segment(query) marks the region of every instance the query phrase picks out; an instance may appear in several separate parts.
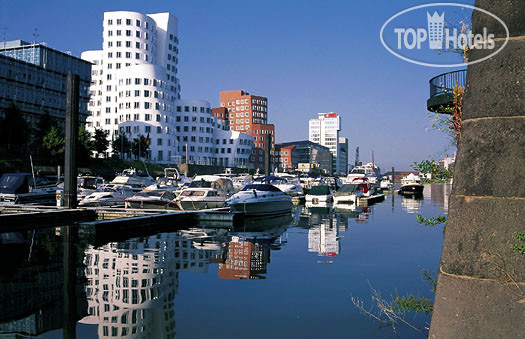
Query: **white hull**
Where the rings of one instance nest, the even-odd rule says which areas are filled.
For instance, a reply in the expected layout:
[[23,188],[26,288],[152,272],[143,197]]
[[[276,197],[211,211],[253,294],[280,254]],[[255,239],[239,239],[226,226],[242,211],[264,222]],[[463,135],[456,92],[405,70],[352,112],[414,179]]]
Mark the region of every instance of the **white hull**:
[[333,200],[333,196],[331,195],[312,195],[308,194],[307,196],[306,194],[306,202],[314,203],[325,202],[323,203],[330,202]]

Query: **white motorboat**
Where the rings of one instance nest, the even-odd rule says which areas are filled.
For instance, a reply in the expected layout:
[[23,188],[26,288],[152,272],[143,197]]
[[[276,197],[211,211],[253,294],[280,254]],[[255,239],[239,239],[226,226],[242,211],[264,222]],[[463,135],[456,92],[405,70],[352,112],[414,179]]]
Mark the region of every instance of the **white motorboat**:
[[56,201],[56,193],[57,187],[56,183],[38,175],[34,175],[30,173],[5,173],[0,179],[0,202],[10,204],[26,204],[30,203],[35,204],[54,204]]
[[355,183],[353,184],[344,184],[338,191],[334,193],[334,204],[356,204],[358,199],[364,195],[363,191],[361,191],[359,184]]
[[129,186],[136,192],[140,191],[146,187],[155,184],[155,180],[148,174],[143,172],[138,171],[133,168],[129,168],[131,169],[126,169],[120,174],[115,177],[110,183],[116,185],[124,185]]
[[100,187],[94,192],[83,199],[79,202],[79,206],[111,206],[120,205],[124,206],[126,198],[132,197],[134,193],[130,186],[107,184]]
[[344,183],[350,184],[355,178],[366,177],[371,184],[377,184],[377,179],[380,175],[378,166],[372,163],[368,163],[361,166],[357,166],[353,168],[346,178]]
[[293,197],[300,197],[304,196],[304,192],[298,177],[296,177],[285,174],[284,176],[266,176],[255,179],[253,183],[263,183],[270,184],[278,188],[283,192]]
[[251,184],[253,182],[253,178],[251,175],[247,174],[243,174],[233,177],[231,177],[234,187],[235,191],[237,192],[241,190],[247,185]]
[[320,184],[312,187],[306,196],[306,202],[314,204],[321,203],[331,202],[333,199],[333,190],[331,186],[329,185],[324,184]]
[[419,176],[412,173],[409,174],[401,179],[401,187],[399,193],[401,194],[405,194],[422,195],[423,193],[424,186],[420,183],[420,178]]
[[385,190],[391,190],[393,187],[393,185],[391,181],[388,177],[384,176],[381,181],[380,184],[380,189]]
[[197,210],[223,207],[226,201],[234,192],[232,180],[226,177],[211,175],[202,175],[194,178],[190,185],[179,194],[175,200],[181,209],[186,210]]
[[242,212],[247,216],[264,216],[290,213],[292,206],[291,197],[283,192],[278,188],[269,184],[251,184],[246,186],[240,191],[227,200],[226,203],[234,211],[238,211]]
[[100,177],[85,175],[81,175],[77,177],[77,198],[79,201],[83,199],[89,195],[95,192],[97,188],[98,188],[104,184],[104,179]]
[[125,199],[125,208],[150,209],[172,209],[176,210],[180,209],[178,205],[174,202],[175,196],[173,190],[162,189],[152,190],[146,189],[142,191],[137,193],[133,196]]

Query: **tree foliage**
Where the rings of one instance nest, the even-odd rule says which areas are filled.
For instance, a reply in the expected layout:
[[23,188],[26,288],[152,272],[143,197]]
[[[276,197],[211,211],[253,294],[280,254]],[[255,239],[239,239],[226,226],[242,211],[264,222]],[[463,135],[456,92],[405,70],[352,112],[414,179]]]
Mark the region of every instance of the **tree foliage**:
[[[147,151],[149,148],[149,144],[146,140],[146,136],[141,135],[138,137],[133,139],[131,147],[132,151],[132,154],[136,157],[140,158],[144,158],[148,155]],[[140,156],[139,153],[139,149],[140,151]]]
[[107,138],[109,134],[105,131],[101,129],[95,129],[95,131],[93,137],[94,149],[97,153],[97,157],[98,157],[106,152],[109,146],[110,142]]
[[65,138],[58,127],[52,126],[49,132],[44,136],[43,141],[43,148],[49,156],[51,161],[55,164],[59,164],[63,162],[63,159],[65,147]]
[[433,181],[444,182],[448,181],[452,177],[453,173],[453,169],[448,169],[442,168],[433,160],[424,160],[420,162],[415,162],[410,166],[421,173],[425,175],[430,174]]
[[22,113],[12,101],[7,108],[3,108],[3,117],[0,117],[0,147],[5,148],[5,150],[9,152],[14,151],[20,152],[21,150],[25,150],[27,144],[29,140],[29,127],[27,121],[22,117]]
[[121,134],[113,141],[111,145],[113,153],[114,154],[118,154],[119,158],[123,159],[125,157],[122,155],[130,153],[131,148],[131,144],[130,142],[125,135]]

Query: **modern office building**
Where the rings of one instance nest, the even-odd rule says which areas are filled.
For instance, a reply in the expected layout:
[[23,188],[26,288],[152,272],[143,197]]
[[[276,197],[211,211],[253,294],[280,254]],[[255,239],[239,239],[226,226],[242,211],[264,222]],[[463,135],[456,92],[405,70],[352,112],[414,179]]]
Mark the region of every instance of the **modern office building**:
[[338,153],[337,158],[338,166],[340,173],[338,174],[342,175],[346,175],[348,172],[348,162],[349,158],[348,151],[349,151],[348,146],[348,139],[345,137],[339,137],[338,148]]
[[220,124],[215,131],[215,164],[219,166],[230,167],[249,168],[249,160],[255,139],[247,134],[236,131],[226,130],[219,128]]
[[[181,112],[176,112],[177,106],[191,106],[191,113],[201,113],[202,106],[209,116],[211,126],[211,111],[207,104],[187,105],[183,103],[176,103],[180,98],[180,85],[177,77],[178,49],[177,19],[169,13],[147,14],[126,11],[104,12],[103,27],[103,41],[102,50],[82,52],[82,58],[93,63],[91,94],[89,108],[88,129],[100,128],[108,132],[108,138],[113,139],[123,132],[121,127],[133,126],[135,135],[147,135],[146,127],[159,129],[167,138],[158,138],[162,144],[151,143],[152,161],[165,162],[182,149],[172,150],[173,142],[168,144],[169,137],[174,135],[171,130]],[[200,160],[212,157],[213,151],[209,150],[208,154],[199,155]],[[202,143],[203,153],[206,146]],[[197,112],[193,111],[196,106]]]
[[308,140],[296,141],[281,143],[276,145],[276,158],[278,162],[280,170],[295,171],[299,171],[314,174],[332,174],[332,154],[329,148]]
[[[329,148],[333,156],[333,163],[332,170],[334,175],[346,175],[347,171],[347,166],[342,166],[338,159],[339,151],[339,133],[341,126],[341,118],[337,113],[332,112],[328,113],[318,113],[318,119],[309,119],[309,140],[316,143],[320,144]],[[346,157],[348,159],[347,154]]]
[[220,109],[216,109],[215,116],[219,119],[227,121],[226,124],[231,131],[237,131],[246,133],[254,138],[254,146],[250,160],[251,167],[260,168],[264,168],[264,152],[266,148],[265,143],[269,137],[271,145],[270,154],[273,155],[275,144],[275,125],[267,123],[268,107],[268,102],[267,98],[260,96],[252,95],[245,91],[240,90],[234,91],[224,91],[220,93]]
[[34,128],[43,114],[47,114],[56,119],[59,125],[63,125],[65,119],[66,103],[66,82],[68,72],[78,75],[80,79],[80,90],[79,121],[84,123],[88,115],[87,108],[89,97],[89,88],[91,80],[91,63],[68,54],[48,47],[43,43],[30,43],[20,40],[0,43],[0,110],[13,102],[22,113],[30,127]]

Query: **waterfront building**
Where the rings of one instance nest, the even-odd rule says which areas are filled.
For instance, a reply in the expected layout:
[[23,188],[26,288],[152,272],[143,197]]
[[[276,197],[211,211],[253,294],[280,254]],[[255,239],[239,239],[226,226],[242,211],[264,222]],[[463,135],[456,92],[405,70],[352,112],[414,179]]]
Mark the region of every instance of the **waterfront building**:
[[0,43],[0,110],[9,106],[13,101],[31,128],[35,128],[41,116],[47,113],[59,123],[60,127],[64,125],[66,109],[66,82],[68,73],[76,74],[80,77],[79,121],[84,123],[88,114],[87,107],[89,99],[89,88],[91,80],[91,64],[70,54],[47,47],[45,43],[29,43],[22,40],[17,40]]
[[308,140],[296,141],[281,143],[276,145],[276,152],[278,152],[276,156],[280,170],[297,171],[314,174],[332,174],[332,154],[329,148]]
[[275,148],[275,126],[268,123],[267,117],[268,113],[268,101],[266,97],[252,95],[243,90],[237,90],[235,91],[226,91],[220,92],[220,109],[216,109],[214,114],[219,119],[226,121],[225,125],[232,131],[238,131],[248,134],[254,138],[254,146],[250,160],[251,167],[264,169],[264,152],[266,149],[266,139],[270,138],[270,154],[273,155]]
[[219,128],[215,129],[215,164],[219,166],[230,167],[249,168],[249,160],[253,148],[254,138],[247,134],[236,131],[226,130]]
[[337,157],[338,167],[340,172],[339,175],[344,175],[345,177],[348,173],[348,162],[349,158],[348,153],[348,139],[345,137],[339,137],[338,149],[338,153]]
[[[128,127],[136,128],[131,133],[132,137],[154,133],[151,129],[160,130],[162,135],[168,135],[150,144],[152,161],[161,162],[170,162],[172,156],[180,156],[182,145],[173,145],[173,134],[171,128],[176,124],[177,108],[176,101],[180,100],[180,84],[177,77],[178,69],[178,47],[177,18],[169,13],[148,14],[126,11],[104,12],[103,27],[103,41],[102,50],[82,52],[82,58],[93,63],[91,94],[89,109],[88,128],[92,131],[96,128],[106,130],[109,139],[114,139]],[[193,106],[199,114],[202,106],[208,115],[212,115],[208,105],[200,103]],[[199,156],[200,161],[212,157],[213,150]],[[184,102],[178,106],[187,106]],[[150,132],[146,131],[146,127],[150,127]]]
[[[341,127],[341,118],[337,113],[331,112],[329,113],[318,113],[318,118],[309,120],[309,140],[322,145],[328,147],[333,156],[332,163],[332,171],[334,175],[347,175],[348,166],[343,165],[344,160],[339,161],[338,157],[340,153],[339,142],[340,144],[339,134]],[[348,161],[347,149],[346,151],[346,164]]]

